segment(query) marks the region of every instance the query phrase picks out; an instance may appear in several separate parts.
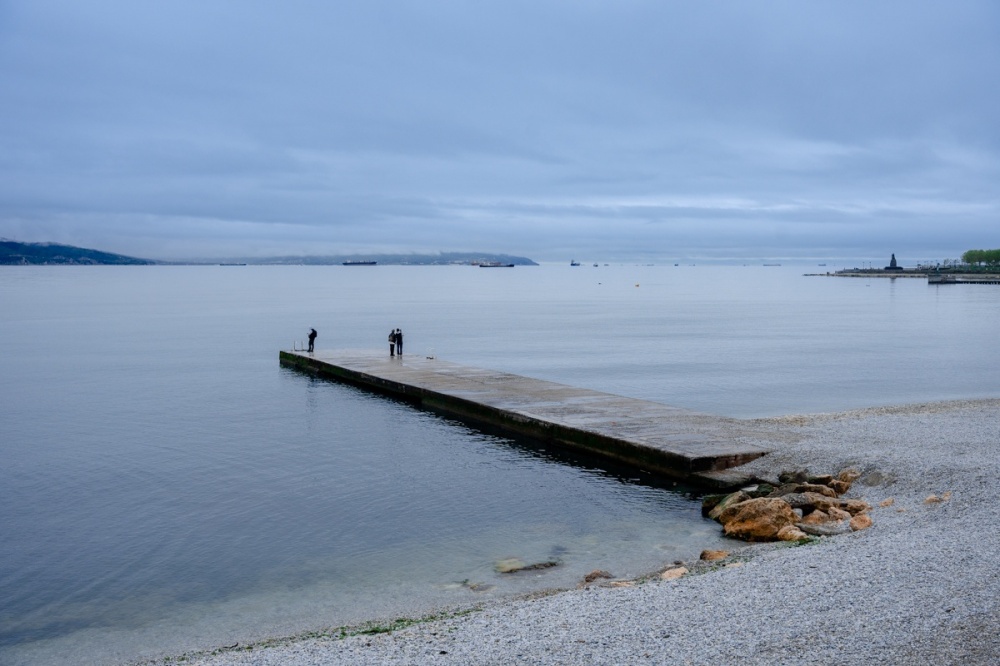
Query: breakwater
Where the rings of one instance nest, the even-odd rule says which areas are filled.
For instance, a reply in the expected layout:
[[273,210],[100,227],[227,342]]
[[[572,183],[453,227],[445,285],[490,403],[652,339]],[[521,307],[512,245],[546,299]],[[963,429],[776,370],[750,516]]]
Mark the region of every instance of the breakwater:
[[659,473],[706,485],[725,485],[721,471],[765,455],[766,449],[742,443],[731,436],[730,420],[645,400],[640,400],[497,371],[469,367],[432,358],[413,356],[391,358],[380,352],[318,352],[280,351],[281,365],[406,400],[420,407],[475,424],[587,452],[649,472]]

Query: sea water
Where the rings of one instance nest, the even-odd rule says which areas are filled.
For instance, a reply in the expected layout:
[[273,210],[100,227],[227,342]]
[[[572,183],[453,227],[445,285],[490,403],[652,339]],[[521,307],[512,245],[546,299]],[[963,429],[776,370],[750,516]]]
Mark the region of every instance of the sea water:
[[[532,443],[493,436],[386,398],[278,367],[278,351],[304,344],[310,326],[318,329],[317,349],[385,349],[390,328],[404,329],[404,351],[738,418],[1000,395],[1000,287],[928,284],[919,279],[805,277],[811,267],[549,266],[508,268],[453,266],[300,267],[296,266],[2,267],[0,277],[0,662],[19,664],[120,663],[385,617],[423,614],[437,607],[574,584],[593,568],[631,577],[726,543],[686,490]],[[559,561],[560,567],[512,575],[495,572],[497,561],[514,557],[527,563]]]

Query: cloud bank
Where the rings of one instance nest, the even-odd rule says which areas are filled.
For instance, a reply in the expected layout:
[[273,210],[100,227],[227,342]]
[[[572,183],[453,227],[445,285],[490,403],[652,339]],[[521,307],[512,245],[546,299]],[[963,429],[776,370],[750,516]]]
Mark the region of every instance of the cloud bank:
[[1000,87],[1000,5],[991,1],[880,3],[565,1],[331,3],[303,0],[280,3],[176,0],[172,2],[13,0],[0,6],[0,236],[18,240],[63,242],[153,258],[456,250],[507,252],[543,260],[644,260],[856,257],[884,259],[890,252],[914,261],[957,257],[967,248],[999,246]]

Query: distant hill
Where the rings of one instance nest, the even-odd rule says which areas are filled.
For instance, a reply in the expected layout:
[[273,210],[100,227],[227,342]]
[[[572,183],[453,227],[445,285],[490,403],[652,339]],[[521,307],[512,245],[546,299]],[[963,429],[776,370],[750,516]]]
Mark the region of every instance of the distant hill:
[[435,254],[384,254],[317,256],[286,256],[263,258],[231,258],[208,260],[170,261],[155,261],[54,243],[23,243],[0,238],[0,265],[110,265],[201,264],[232,263],[259,265],[339,265],[346,261],[373,261],[380,265],[451,265],[493,263],[533,266],[538,264],[529,258],[502,254],[471,252],[443,252]]
[[89,249],[51,243],[23,243],[0,239],[0,265],[147,265],[157,263],[153,261]]
[[274,265],[339,265],[346,261],[374,261],[381,265],[454,265],[488,263],[492,262],[499,263],[529,266],[538,264],[529,258],[502,254],[467,252],[442,252],[435,254],[378,254],[356,255],[314,256],[287,256],[264,258],[252,258],[238,259],[239,263]]

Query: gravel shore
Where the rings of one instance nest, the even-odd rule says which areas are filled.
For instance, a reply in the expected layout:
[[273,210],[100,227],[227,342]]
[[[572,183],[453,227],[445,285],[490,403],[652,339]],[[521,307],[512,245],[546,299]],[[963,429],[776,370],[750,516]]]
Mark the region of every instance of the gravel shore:
[[[496,602],[476,610],[373,635],[284,639],[251,647],[178,657],[178,663],[218,666],[256,665],[401,664],[996,664],[1000,658],[1000,504],[997,500],[1000,475],[1000,399],[914,405],[741,422],[740,432],[760,432],[761,441],[781,441],[779,449],[744,468],[765,477],[776,477],[780,470],[806,468],[817,475],[854,467],[863,475],[845,496],[867,500],[874,507],[872,528],[798,547],[772,544],[745,546],[734,542],[733,556],[716,564],[690,563],[691,574],[668,582],[657,577],[614,588],[608,581],[540,597]],[[931,494],[944,501],[925,502]]]

